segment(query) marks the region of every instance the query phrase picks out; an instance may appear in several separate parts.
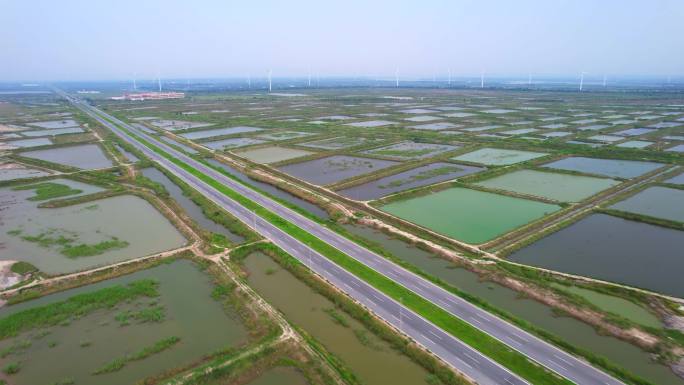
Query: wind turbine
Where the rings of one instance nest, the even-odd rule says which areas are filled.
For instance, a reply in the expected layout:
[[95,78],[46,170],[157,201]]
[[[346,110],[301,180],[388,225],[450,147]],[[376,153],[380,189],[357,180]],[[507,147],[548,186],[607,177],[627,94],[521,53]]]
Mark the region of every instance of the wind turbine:
[[398,68],[396,68],[395,73],[395,87],[398,88],[399,86],[399,72]]
[[583,86],[585,71],[581,72],[580,79],[579,92],[582,92],[583,88]]
[[269,93],[272,91],[272,69],[271,71],[269,68],[268,75]]
[[607,84],[607,77],[604,73],[603,80],[603,87],[605,88]]
[[247,75],[247,79],[248,89],[251,89],[251,74],[248,73]]
[[485,72],[483,70],[481,73],[481,88],[484,88],[484,76]]
[[448,72],[448,85],[450,88],[451,84],[451,69],[449,69]]
[[528,86],[531,87],[532,83],[532,77],[531,73],[528,73]]
[[308,86],[310,89],[311,85],[311,72],[309,69],[308,76]]
[[159,72],[157,74],[158,81],[158,85],[159,93],[163,92],[162,91],[162,87],[161,80]]
[[133,88],[135,92],[137,90],[137,86],[136,81],[137,73],[134,73],[133,80]]

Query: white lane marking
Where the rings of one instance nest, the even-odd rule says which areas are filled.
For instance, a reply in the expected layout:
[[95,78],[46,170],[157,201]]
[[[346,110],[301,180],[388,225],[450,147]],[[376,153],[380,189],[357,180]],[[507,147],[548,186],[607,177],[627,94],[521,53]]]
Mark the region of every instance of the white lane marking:
[[562,357],[554,353],[553,356],[558,359],[567,364],[571,366],[574,366],[574,364],[568,361]]
[[440,340],[442,340],[442,337],[438,335],[431,330],[428,332]]
[[466,362],[460,359],[458,359],[459,361],[471,369],[473,369],[474,370],[473,366],[472,366]]
[[470,318],[471,321],[480,325],[482,325],[482,321],[481,323],[479,320],[472,318]]
[[474,362],[479,364],[479,361],[475,358],[466,352],[464,352],[464,355]]
[[372,294],[378,301],[383,302],[384,300],[384,298],[383,298],[377,294],[375,293]]
[[425,339],[432,343],[433,345],[437,345],[435,344],[437,343],[430,338],[424,334],[422,333],[419,334]]
[[555,365],[559,367],[565,371],[569,370],[568,369],[559,363],[555,361],[552,359],[550,359],[550,362],[554,363]]

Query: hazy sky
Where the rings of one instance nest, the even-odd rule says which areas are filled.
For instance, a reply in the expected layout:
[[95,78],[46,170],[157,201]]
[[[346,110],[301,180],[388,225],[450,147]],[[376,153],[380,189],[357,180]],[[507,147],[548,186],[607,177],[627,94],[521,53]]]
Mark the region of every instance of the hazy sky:
[[495,74],[574,74],[585,71],[591,74],[649,74],[680,76],[684,74],[684,0],[443,0],[342,0],[221,1],[129,0],[0,0],[0,80],[73,80],[128,79],[136,72],[139,78],[155,76],[158,71],[164,77],[199,77],[262,76],[271,67],[275,76],[305,75],[310,71],[323,75],[393,75],[396,67],[403,76],[443,74],[450,68],[455,75]]

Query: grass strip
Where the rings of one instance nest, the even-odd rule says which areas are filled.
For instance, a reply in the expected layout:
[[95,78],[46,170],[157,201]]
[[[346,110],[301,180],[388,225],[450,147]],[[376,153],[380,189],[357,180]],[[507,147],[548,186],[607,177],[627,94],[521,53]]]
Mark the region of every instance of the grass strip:
[[32,329],[56,325],[73,318],[78,318],[99,309],[111,308],[120,303],[138,297],[158,297],[158,282],[150,279],[145,279],[132,282],[126,285],[118,285],[83,294],[76,295],[66,300],[25,310],[0,318],[0,340],[7,338]]
[[119,371],[129,362],[142,360],[150,356],[161,352],[170,348],[179,342],[181,338],[174,336],[157,341],[152,345],[146,347],[131,355],[115,359],[93,372],[96,375],[109,373]]
[[40,201],[58,198],[82,193],[82,190],[74,189],[69,186],[62,184],[50,182],[45,182],[41,183],[22,186],[18,186],[13,188],[14,191],[27,190],[35,190],[35,195],[26,199],[30,201]]

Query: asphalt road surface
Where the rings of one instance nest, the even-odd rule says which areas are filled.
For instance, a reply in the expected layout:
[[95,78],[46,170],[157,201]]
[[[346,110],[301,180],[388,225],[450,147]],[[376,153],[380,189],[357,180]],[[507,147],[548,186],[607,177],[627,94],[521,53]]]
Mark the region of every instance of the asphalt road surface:
[[276,214],[428,300],[457,317],[495,338],[541,365],[577,384],[593,384],[610,385],[623,383],[582,360],[563,351],[449,292],[413,273],[362,247],[340,235],[172,148],[154,138],[107,114],[76,99],[69,97],[71,101],[139,150],[239,219],[254,228],[261,234],[309,267],[318,274],[461,372],[480,384],[528,384],[525,380],[470,347],[340,267],[252,212],[140,143],[125,132],[102,118],[104,116],[162,149],[166,152]]

